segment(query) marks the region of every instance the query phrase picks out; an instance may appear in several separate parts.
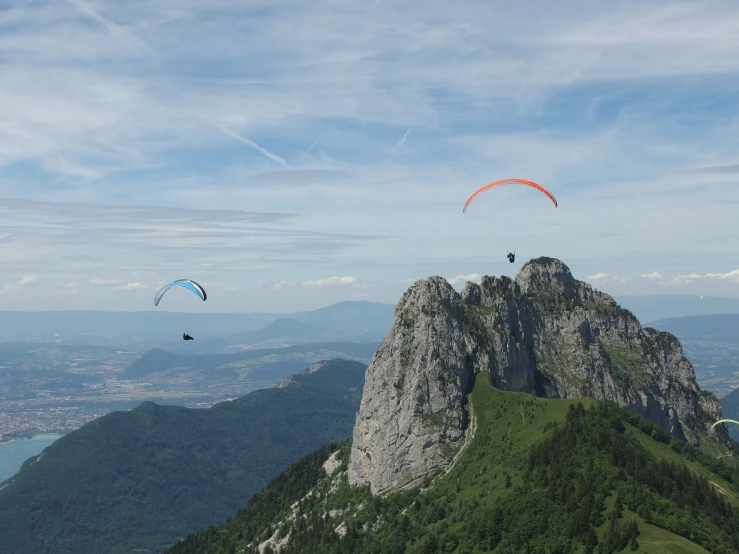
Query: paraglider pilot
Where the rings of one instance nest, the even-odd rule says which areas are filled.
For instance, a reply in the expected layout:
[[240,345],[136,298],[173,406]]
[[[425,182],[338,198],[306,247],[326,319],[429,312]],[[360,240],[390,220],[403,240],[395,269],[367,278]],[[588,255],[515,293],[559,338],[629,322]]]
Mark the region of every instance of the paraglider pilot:
[[192,338],[188,333],[183,333],[183,340],[194,340],[193,336]]
[[511,253],[512,252],[508,252],[507,255],[507,257],[510,263],[514,263],[515,261],[515,252]]

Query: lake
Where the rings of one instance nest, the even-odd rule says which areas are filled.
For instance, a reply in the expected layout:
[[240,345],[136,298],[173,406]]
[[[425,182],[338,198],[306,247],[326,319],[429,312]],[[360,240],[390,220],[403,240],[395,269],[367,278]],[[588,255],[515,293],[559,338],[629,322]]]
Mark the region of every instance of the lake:
[[39,435],[30,439],[18,439],[4,444],[0,444],[0,482],[4,481],[16,473],[27,459],[31,457],[39,454],[48,446],[62,435]]

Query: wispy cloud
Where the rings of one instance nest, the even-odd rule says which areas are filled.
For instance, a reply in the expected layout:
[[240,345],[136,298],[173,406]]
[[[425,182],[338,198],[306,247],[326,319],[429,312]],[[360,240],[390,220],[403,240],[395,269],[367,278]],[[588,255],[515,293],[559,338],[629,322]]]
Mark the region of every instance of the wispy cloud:
[[64,283],[66,284],[61,284],[57,285],[57,288],[73,293],[75,293],[79,292],[79,283]]
[[[308,230],[293,225],[294,214],[256,213],[233,210],[205,210],[151,207],[121,207],[58,203],[29,202],[0,199],[0,212],[6,228],[15,236],[0,243],[0,256],[7,271],[47,270],[50,257],[56,259],[55,267],[83,276],[107,270],[128,273],[132,271],[183,272],[175,278],[195,272],[216,274],[290,266],[294,260],[313,256],[330,257],[357,242],[368,240],[369,236],[334,233]],[[120,285],[125,278],[100,277],[85,278],[91,285]]]
[[344,276],[340,277],[330,277],[314,280],[310,280],[303,282],[303,286],[327,287],[331,287],[352,286],[357,284],[357,278],[352,276]]
[[155,51],[144,41],[124,27],[117,24],[104,17],[97,11],[85,0],[69,0],[67,1],[82,13],[101,24],[108,32],[112,38],[122,46],[135,52],[139,53],[143,52],[155,55]]
[[697,173],[701,173],[732,174],[739,174],[739,164],[727,164],[723,165],[720,165],[709,167],[698,168],[692,171]]
[[[460,0],[452,11],[439,1],[370,2],[234,2],[70,0],[60,3],[9,3],[0,13],[0,92],[0,261],[9,284],[28,274],[44,276],[32,295],[36,307],[53,306],[59,296],[55,283],[84,283],[94,291],[75,305],[95,308],[126,303],[111,287],[185,277],[225,283],[264,282],[261,295],[231,295],[221,306],[216,293],[203,309],[299,309],[358,293],[358,287],[271,288],[286,275],[298,285],[320,275],[356,275],[362,284],[376,284],[369,298],[394,302],[406,275],[453,274],[459,269],[496,274],[510,272],[503,251],[515,248],[520,261],[543,254],[557,256],[586,275],[610,274],[594,281],[607,289],[634,275],[629,286],[662,291],[661,278],[639,279],[656,267],[676,280],[739,256],[736,225],[739,86],[739,5],[729,2],[644,3],[633,0],[605,3],[533,1],[525,11],[511,5],[492,10],[480,1]],[[522,187],[496,190],[463,215],[463,199],[485,182],[514,175],[543,183],[560,200],[558,209]],[[732,279],[703,278],[690,281],[707,293],[733,284]],[[93,287],[90,278],[121,280]]]
[[739,283],[739,269],[735,269],[725,273],[710,273],[698,276],[698,278],[707,279],[711,279],[728,280],[733,281]]
[[89,283],[95,285],[114,285],[124,283],[126,279],[119,279],[111,278],[103,279],[99,278],[89,279]]
[[475,273],[470,274],[466,275],[459,274],[454,277],[446,280],[452,285],[456,285],[468,282],[479,282],[482,276],[482,275]]
[[407,130],[406,130],[402,137],[396,143],[392,148],[389,154],[391,156],[399,147],[407,145],[406,144],[406,140],[408,136],[409,136],[413,129],[411,128]]
[[291,287],[296,285],[295,281],[291,281],[283,280],[276,283],[273,287],[273,289],[278,290],[287,287]]
[[147,290],[153,288],[138,282],[131,282],[133,283],[128,283],[114,287],[113,290],[120,291],[132,291]]
[[38,279],[34,276],[23,276],[20,280],[14,283],[7,284],[3,285],[0,289],[0,295],[6,295],[14,293],[27,286],[37,283]]
[[586,282],[595,282],[598,286],[602,287],[606,287],[615,284],[624,284],[628,282],[633,278],[629,277],[626,277],[609,274],[610,273],[600,272],[586,277]]
[[695,273],[679,275],[672,277],[664,277],[660,275],[661,284],[670,284],[687,285],[697,281],[724,281],[739,284],[739,269],[735,269],[724,273],[707,273],[703,274]]

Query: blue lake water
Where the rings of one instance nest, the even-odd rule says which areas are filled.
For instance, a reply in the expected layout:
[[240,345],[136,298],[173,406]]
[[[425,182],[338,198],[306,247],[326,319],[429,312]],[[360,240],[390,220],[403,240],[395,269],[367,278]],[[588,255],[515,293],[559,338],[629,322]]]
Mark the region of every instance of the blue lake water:
[[0,482],[4,481],[16,473],[27,459],[31,457],[39,454],[48,446],[62,435],[40,435],[30,439],[22,439],[14,440],[8,443],[0,444]]

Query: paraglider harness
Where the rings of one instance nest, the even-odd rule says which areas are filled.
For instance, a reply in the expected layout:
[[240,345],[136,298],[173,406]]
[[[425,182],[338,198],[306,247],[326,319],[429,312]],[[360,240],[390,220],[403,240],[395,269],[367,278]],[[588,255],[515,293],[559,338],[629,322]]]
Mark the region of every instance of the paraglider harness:
[[515,250],[513,253],[509,252],[507,252],[507,257],[510,263],[514,263],[515,261]]
[[183,340],[193,340],[195,339],[188,334],[190,333],[183,333]]

